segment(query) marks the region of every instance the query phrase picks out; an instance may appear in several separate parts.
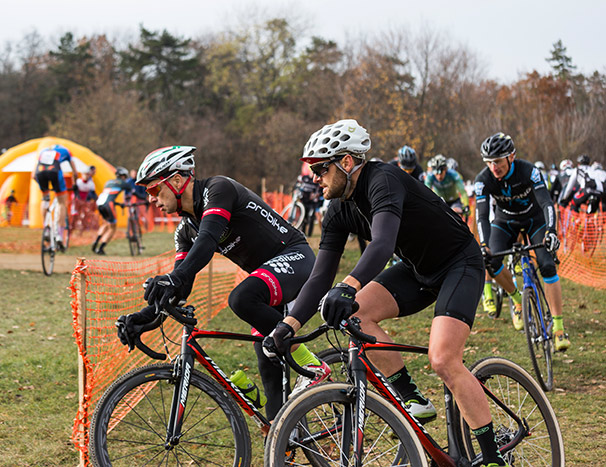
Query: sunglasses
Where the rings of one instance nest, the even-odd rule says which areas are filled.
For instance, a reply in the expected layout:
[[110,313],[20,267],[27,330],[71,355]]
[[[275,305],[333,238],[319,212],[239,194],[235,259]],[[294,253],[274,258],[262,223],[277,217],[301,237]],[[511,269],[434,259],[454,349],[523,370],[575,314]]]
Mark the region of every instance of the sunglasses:
[[330,165],[341,160],[345,156],[340,156],[342,157],[332,159],[327,161],[317,163],[310,165],[310,169],[313,174],[318,177],[322,177],[328,172]]
[[149,196],[156,197],[159,193],[161,189],[161,184],[165,182],[167,180],[165,179],[160,179],[158,182],[150,186],[146,187],[146,192]]

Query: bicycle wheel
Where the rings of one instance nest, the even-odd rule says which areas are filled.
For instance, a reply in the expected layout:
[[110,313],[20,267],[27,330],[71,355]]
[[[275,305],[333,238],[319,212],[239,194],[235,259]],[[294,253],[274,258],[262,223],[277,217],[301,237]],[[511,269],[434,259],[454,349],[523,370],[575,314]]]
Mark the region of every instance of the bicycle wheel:
[[67,249],[69,245],[71,228],[70,229],[69,215],[66,215],[63,234],[62,237],[63,251],[67,250]]
[[299,202],[291,203],[285,207],[281,214],[281,216],[289,222],[294,228],[300,229],[304,219],[305,211],[303,204]]
[[41,244],[41,252],[42,266],[44,274],[48,276],[52,275],[54,267],[55,251],[53,245],[52,236],[52,232],[50,226],[46,226],[43,230]]
[[129,217],[128,222],[127,236],[129,243],[129,245],[131,256],[135,256],[140,254],[141,250],[141,237],[140,228],[138,224],[135,219]]
[[[524,325],[524,329],[531,359],[538,381],[544,391],[550,391],[553,387],[553,370],[552,365],[553,341],[550,335],[544,334],[543,327],[547,330],[551,330],[550,316],[547,312],[545,300],[538,302],[534,289],[530,288],[526,288],[523,292],[522,301],[522,314]],[[541,316],[539,312],[539,303],[544,314],[545,321],[541,321]]]
[[504,298],[505,294],[504,289],[493,280],[491,286],[495,303],[496,311],[495,318],[500,317],[503,305]]
[[[502,455],[509,465],[548,466],[560,467],[565,465],[565,458],[562,434],[554,412],[545,394],[529,373],[515,363],[500,357],[489,357],[478,361],[470,367],[470,371],[486,386],[489,391],[525,422],[529,432],[517,445]],[[499,447],[503,447],[512,441],[518,430],[518,424],[500,407],[492,399],[488,398],[496,437]],[[469,460],[474,459],[480,452],[478,444],[457,408],[455,412],[455,422],[461,436],[459,445]]]
[[167,427],[174,389],[173,364],[156,364],[133,370],[117,380],[105,391],[94,412],[90,432],[90,457],[95,466],[132,466],[136,465],[161,466],[201,465],[208,466],[249,466],[251,461],[251,443],[248,428],[241,411],[235,403],[214,380],[195,369],[191,374],[191,383],[179,445],[172,447],[165,447]]
[[[300,465],[302,458],[309,457],[314,458],[314,465],[335,466],[342,465],[341,456],[352,460],[353,452],[353,431],[357,428],[352,426],[351,419],[353,398],[349,395],[351,386],[344,383],[328,383],[311,387],[286,403],[275,419],[266,440],[265,455],[265,467],[271,467]],[[367,391],[366,408],[364,423],[364,445],[363,466],[427,466],[427,460],[421,445],[408,421],[388,402],[372,391]],[[344,430],[344,426],[351,428]]]

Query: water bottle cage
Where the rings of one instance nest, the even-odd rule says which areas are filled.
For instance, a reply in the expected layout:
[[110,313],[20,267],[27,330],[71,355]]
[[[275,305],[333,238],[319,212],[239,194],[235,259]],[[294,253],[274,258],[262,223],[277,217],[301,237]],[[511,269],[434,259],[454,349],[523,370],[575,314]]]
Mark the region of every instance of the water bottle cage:
[[[254,406],[258,408],[262,408],[261,401],[261,393],[258,389],[257,385],[253,383],[253,385],[247,388],[240,388],[241,392],[250,400],[252,401]],[[253,399],[252,395],[250,393],[254,391],[256,390],[257,392],[256,398]]]

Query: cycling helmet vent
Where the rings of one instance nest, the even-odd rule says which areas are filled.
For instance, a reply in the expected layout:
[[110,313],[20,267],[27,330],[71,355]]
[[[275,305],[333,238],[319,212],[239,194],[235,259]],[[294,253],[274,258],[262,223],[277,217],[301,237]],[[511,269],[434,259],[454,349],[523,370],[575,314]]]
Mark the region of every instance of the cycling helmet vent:
[[515,147],[512,139],[509,135],[499,132],[487,138],[484,141],[481,146],[481,155],[484,160],[493,160],[503,158],[513,154],[515,154]]
[[357,158],[365,159],[365,154],[371,147],[371,141],[368,132],[353,119],[346,119],[325,126],[313,134],[309,139],[305,146],[301,160],[310,163],[348,153]]
[[171,146],[157,149],[146,156],[139,169],[137,175],[136,184],[144,185],[158,178],[168,178],[177,172],[193,172],[195,165],[193,152],[197,148],[190,146]]

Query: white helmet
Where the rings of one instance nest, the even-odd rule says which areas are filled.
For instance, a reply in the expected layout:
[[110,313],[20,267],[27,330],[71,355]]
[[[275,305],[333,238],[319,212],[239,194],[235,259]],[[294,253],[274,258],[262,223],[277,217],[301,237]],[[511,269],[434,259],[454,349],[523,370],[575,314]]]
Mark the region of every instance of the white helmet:
[[559,166],[560,170],[563,171],[567,169],[571,169],[574,167],[574,163],[569,159],[566,159],[562,160]]
[[321,160],[333,158],[338,155],[348,153],[355,157],[365,160],[365,153],[371,148],[371,141],[368,132],[353,119],[345,119],[332,124],[326,125],[323,128],[312,134],[304,148],[303,155],[300,161],[311,163]]
[[153,180],[160,178],[168,178],[176,172],[193,172],[195,165],[193,152],[197,148],[189,146],[172,146],[157,149],[148,154],[140,166],[137,175],[136,184],[141,185],[147,184]]

